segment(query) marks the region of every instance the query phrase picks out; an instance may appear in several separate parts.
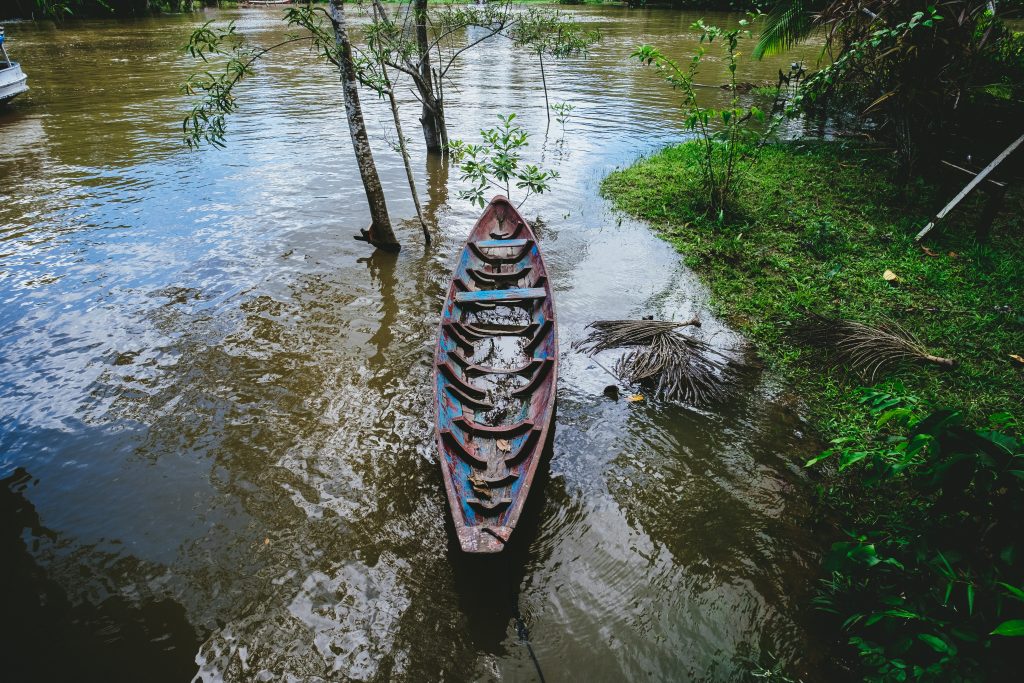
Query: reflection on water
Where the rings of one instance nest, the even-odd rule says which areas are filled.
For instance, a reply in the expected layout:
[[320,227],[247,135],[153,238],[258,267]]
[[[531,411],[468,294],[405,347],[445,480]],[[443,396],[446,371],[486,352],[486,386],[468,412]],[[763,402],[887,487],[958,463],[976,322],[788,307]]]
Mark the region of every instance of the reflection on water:
[[[457,553],[432,448],[431,351],[448,273],[476,212],[456,198],[459,176],[414,148],[426,214],[439,239],[422,250],[400,159],[379,143],[376,156],[406,250],[398,257],[370,252],[351,236],[369,222],[342,116],[336,75],[300,46],[275,56],[239,93],[241,112],[230,121],[228,149],[188,152],[178,138],[187,101],[176,90],[192,66],[180,49],[189,31],[205,19],[235,19],[240,30],[268,44],[284,35],[278,9],[216,11],[168,18],[8,27],[9,40],[30,75],[32,90],[0,114],[0,458],[5,616],[21,632],[3,644],[16,679],[78,678],[201,680],[535,680],[536,672],[514,626],[520,613],[547,680],[733,680],[775,656],[811,680],[829,675],[830,647],[815,632],[807,608],[817,561],[806,477],[797,464],[814,445],[802,436],[785,393],[760,376],[749,377],[742,397],[713,411],[695,412],[668,405],[614,403],[601,396],[607,378],[593,362],[569,349],[593,318],[702,316],[702,334],[724,346],[738,341],[710,312],[704,290],[648,228],[614,214],[596,192],[608,171],[685,135],[673,114],[679,98],[656,75],[626,61],[636,43],[653,42],[683,58],[694,46],[693,13],[585,8],[576,12],[606,35],[589,58],[555,63],[547,73],[553,99],[577,105],[565,131],[546,125],[536,63],[498,40],[475,52],[451,72],[451,136],[471,139],[500,112],[516,111],[534,135],[531,150],[562,173],[553,193],[530,200],[558,299],[563,356],[553,453],[508,552],[487,562]],[[390,115],[384,103],[365,98],[371,134],[380,143]],[[771,80],[779,63],[749,64],[744,80]],[[712,62],[706,80],[724,80],[724,66]],[[410,94],[407,129],[418,130]]]

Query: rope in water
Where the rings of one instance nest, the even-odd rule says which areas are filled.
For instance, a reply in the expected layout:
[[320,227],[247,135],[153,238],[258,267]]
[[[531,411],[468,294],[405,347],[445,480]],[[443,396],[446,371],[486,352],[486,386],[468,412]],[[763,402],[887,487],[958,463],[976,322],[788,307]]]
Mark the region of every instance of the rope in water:
[[534,651],[529,638],[529,631],[522,617],[519,607],[519,596],[510,577],[506,576],[507,587],[512,609],[517,635],[520,642],[526,645],[532,661],[536,670],[538,677],[540,683],[546,683],[539,661]]
[[514,600],[514,615],[517,634],[520,641],[525,644],[535,667],[540,683],[546,683],[539,661],[533,649],[529,639],[529,632],[523,620],[518,607],[518,600]]

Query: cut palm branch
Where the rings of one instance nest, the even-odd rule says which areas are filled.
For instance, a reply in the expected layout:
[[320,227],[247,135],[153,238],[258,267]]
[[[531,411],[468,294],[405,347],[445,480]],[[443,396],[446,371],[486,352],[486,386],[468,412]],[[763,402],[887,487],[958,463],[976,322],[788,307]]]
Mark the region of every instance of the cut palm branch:
[[680,327],[701,325],[698,319],[683,322],[651,320],[611,320],[594,322],[587,326],[593,331],[585,338],[574,343],[573,348],[592,356],[603,351],[627,348],[632,350],[620,357],[614,366],[614,373],[622,382],[653,385],[654,395],[663,399],[696,405],[705,404],[722,399],[727,395],[731,377],[729,371],[734,361],[729,356],[706,343],[677,331]]
[[752,55],[755,59],[759,60],[766,56],[779,54],[807,38],[813,29],[814,16],[810,10],[810,2],[806,0],[779,0],[765,16],[761,33]]
[[807,312],[795,330],[796,337],[805,343],[825,348],[832,353],[834,362],[838,365],[847,365],[867,380],[873,382],[883,370],[905,362],[925,362],[948,368],[956,367],[956,360],[933,355],[916,336],[893,321],[886,321],[877,326],[868,325],[864,323]]

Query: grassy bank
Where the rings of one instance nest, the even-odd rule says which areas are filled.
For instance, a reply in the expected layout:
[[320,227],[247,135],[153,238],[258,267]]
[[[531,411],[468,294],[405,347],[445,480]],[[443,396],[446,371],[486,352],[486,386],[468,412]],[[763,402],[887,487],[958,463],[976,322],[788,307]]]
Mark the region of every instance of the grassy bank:
[[[923,247],[912,237],[952,192],[919,182],[903,189],[892,183],[891,154],[857,144],[802,142],[767,147],[755,166],[745,172],[732,212],[720,221],[693,209],[701,204],[695,146],[669,148],[607,178],[602,189],[622,210],[648,220],[663,238],[673,244],[709,287],[716,312],[749,336],[768,366],[788,380],[803,400],[809,422],[825,440],[837,439],[822,467],[833,467],[820,488],[822,501],[843,520],[822,572],[821,606],[837,614],[837,624],[863,664],[863,675],[874,680],[996,680],[1021,661],[1014,647],[1024,633],[1024,452],[1018,440],[1024,366],[1011,356],[1024,356],[1024,262],[1022,192],[1011,193],[988,241],[977,242],[972,225],[983,198],[977,198],[952,217]],[[933,354],[956,359],[956,368],[909,364],[887,372],[876,384],[828,361],[828,349],[799,342],[793,332],[806,310],[867,323],[894,322],[915,334]]]
[[[848,416],[835,405],[856,380],[841,369],[821,372],[820,353],[794,343],[788,334],[804,308],[867,322],[891,319],[915,333],[935,354],[956,358],[960,365],[951,371],[918,366],[894,373],[913,394],[979,418],[1021,404],[1021,368],[1009,355],[1024,354],[1024,252],[1020,196],[1010,197],[987,245],[976,244],[969,224],[975,210],[960,211],[923,250],[912,238],[946,195],[923,183],[902,190],[889,181],[891,170],[886,153],[839,143],[797,143],[766,148],[756,166],[745,174],[734,213],[722,224],[691,209],[699,204],[694,148],[688,145],[667,149],[607,178],[602,189],[621,209],[643,218],[682,253],[687,264],[704,277],[718,311],[756,342],[764,359],[804,389],[808,411],[824,435],[833,435]],[[889,269],[900,279],[893,284],[882,277]]]

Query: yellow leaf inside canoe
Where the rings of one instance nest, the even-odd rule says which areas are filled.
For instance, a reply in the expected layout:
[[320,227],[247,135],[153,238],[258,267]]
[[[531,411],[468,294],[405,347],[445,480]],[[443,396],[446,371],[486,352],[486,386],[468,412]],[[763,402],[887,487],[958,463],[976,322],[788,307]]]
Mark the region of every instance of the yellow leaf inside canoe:
[[510,452],[512,448],[510,441],[503,439],[497,439],[496,444],[499,451],[506,452]]

